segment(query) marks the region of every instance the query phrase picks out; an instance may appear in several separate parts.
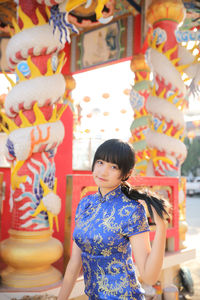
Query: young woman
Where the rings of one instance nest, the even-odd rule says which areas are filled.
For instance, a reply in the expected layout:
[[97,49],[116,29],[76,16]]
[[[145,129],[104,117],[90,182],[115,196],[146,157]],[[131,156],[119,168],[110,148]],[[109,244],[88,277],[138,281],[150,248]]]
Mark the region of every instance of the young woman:
[[[79,203],[76,214],[75,221],[75,229],[73,235],[74,242],[71,257],[67,266],[62,286],[59,293],[58,300],[66,300],[69,296],[82,267],[84,276],[85,288],[85,292],[88,296],[90,300],[132,299],[136,300],[141,299],[145,299],[144,292],[136,276],[134,264],[132,258],[132,252],[142,281],[148,284],[153,284],[157,281],[162,265],[165,248],[167,221],[165,221],[166,211],[165,201],[141,193],[127,185],[126,181],[132,173],[135,162],[135,157],[133,149],[129,144],[117,139],[111,139],[100,145],[95,154],[92,168],[94,180],[98,187],[98,193],[84,197]],[[145,200],[156,227],[155,237],[151,248],[149,237],[149,227],[144,207],[138,200]]]

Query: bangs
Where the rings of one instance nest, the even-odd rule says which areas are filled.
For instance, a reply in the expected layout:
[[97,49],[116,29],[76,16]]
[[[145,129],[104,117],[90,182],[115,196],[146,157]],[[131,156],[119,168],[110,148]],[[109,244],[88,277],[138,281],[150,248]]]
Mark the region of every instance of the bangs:
[[117,147],[113,145],[108,145],[105,147],[99,148],[99,152],[98,150],[95,156],[95,161],[97,160],[101,160],[118,165],[119,169],[121,169],[123,164],[123,160],[122,162],[124,156],[123,149],[119,149],[122,147]]
[[98,160],[102,160],[111,163],[116,164],[120,170],[121,170],[123,175],[126,175],[129,171],[131,169],[134,167],[135,160],[135,156],[134,151],[130,145],[129,144],[117,139],[112,139],[107,141],[100,145],[95,154],[92,166],[92,171],[93,171],[95,163]]

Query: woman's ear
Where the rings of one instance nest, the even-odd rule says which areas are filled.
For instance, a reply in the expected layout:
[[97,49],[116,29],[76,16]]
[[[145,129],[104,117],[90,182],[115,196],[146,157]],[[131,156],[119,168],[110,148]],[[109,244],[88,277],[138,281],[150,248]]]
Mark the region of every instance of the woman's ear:
[[127,173],[128,178],[132,175],[133,171],[133,169],[131,169],[128,173],[128,175]]
[[127,181],[131,175],[133,171],[133,169],[131,169],[127,174],[127,175],[122,178],[122,181]]

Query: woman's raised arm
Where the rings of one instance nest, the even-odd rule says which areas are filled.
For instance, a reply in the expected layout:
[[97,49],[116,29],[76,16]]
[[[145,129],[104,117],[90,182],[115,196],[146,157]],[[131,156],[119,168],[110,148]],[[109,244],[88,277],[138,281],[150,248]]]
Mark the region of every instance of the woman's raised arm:
[[153,243],[151,248],[149,237],[149,232],[145,232],[140,234],[134,235],[129,238],[131,243],[132,248],[136,264],[142,280],[146,283],[151,285],[156,283],[158,279],[162,267],[165,250],[166,238],[167,222],[159,217],[153,208],[154,220],[156,227],[156,231]]
[[59,300],[67,300],[70,295],[75,284],[76,280],[78,277],[79,276],[82,264],[81,255],[81,251],[79,247],[77,246],[75,242],[73,244],[72,253],[66,269],[62,285],[59,292],[58,299]]

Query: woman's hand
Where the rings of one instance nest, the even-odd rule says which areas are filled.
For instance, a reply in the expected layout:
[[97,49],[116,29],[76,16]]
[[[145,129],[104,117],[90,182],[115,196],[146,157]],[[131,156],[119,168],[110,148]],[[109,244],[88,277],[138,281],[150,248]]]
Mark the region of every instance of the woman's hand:
[[[152,206],[153,216],[154,222],[156,226],[164,226],[162,227],[167,228],[168,226],[168,224],[167,219],[164,218],[163,220],[157,213],[156,211]],[[167,215],[165,216],[167,217]]]

